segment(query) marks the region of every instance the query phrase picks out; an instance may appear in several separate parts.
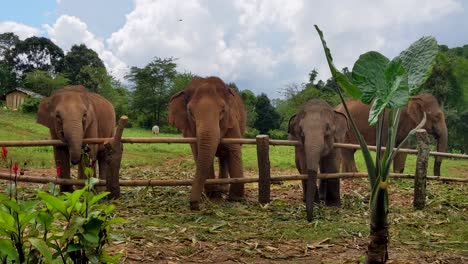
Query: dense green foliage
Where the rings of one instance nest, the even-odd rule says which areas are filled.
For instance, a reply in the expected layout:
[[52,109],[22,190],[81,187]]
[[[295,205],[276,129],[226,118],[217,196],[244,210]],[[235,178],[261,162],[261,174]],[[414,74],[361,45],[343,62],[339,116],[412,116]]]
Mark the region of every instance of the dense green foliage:
[[443,108],[449,133],[448,138],[449,150],[454,151],[461,151],[468,154],[468,135],[466,132],[468,129],[468,55],[468,45],[458,48],[449,49],[445,46],[440,46],[439,51],[433,71],[427,83],[423,89],[424,92],[428,92],[434,94]]
[[274,107],[272,105],[266,94],[261,94],[256,98],[255,109],[256,115],[256,119],[254,123],[254,127],[262,134],[267,134],[269,130],[279,129],[281,122],[281,117]]

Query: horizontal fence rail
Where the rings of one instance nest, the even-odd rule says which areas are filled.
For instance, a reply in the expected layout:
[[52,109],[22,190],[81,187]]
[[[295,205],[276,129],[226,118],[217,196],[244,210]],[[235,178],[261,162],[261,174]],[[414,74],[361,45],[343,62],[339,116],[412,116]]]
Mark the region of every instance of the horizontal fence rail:
[[[154,138],[136,137],[122,137],[121,143],[131,144],[146,143],[158,143],[177,144],[196,143],[196,138],[187,138],[165,137]],[[30,140],[28,141],[0,141],[0,146],[11,147],[26,147],[49,146],[66,146],[66,143],[59,140]],[[220,143],[229,144],[243,144],[256,145],[256,139],[232,138],[223,138]],[[433,156],[466,159],[468,159],[468,154],[457,154],[431,151],[428,155]],[[274,140],[270,139],[268,144],[275,146],[294,146],[302,144],[298,141],[290,140]],[[83,140],[83,144],[104,144],[110,142],[114,138],[88,138]],[[355,149],[360,149],[360,145],[354,144],[338,143],[334,143],[334,147],[338,148]],[[415,149],[400,149],[399,152],[411,154],[416,154],[419,152]],[[375,151],[377,147],[373,146],[369,146],[369,149]],[[385,150],[384,146],[381,150]]]
[[[150,179],[146,180],[119,180],[119,186],[188,186],[192,185],[192,179],[170,180],[155,180]],[[39,183],[47,184],[48,183],[53,183],[61,185],[76,185],[81,186],[85,185],[85,180],[81,179],[64,179],[51,177],[31,176],[21,175],[16,177],[16,181],[20,182]],[[334,179],[338,178],[343,179],[349,179],[368,178],[368,173],[324,173],[322,174],[318,174],[318,179]],[[222,184],[245,183],[255,183],[259,182],[259,177],[253,177],[251,178],[237,178],[215,179],[207,179],[205,184]],[[308,175],[302,174],[300,175],[289,175],[271,176],[269,181],[274,182],[306,180]],[[434,176],[426,176],[428,180],[432,180],[446,182],[464,182],[468,183],[468,179],[462,178],[453,178]],[[396,173],[390,173],[390,177],[396,179],[414,179],[414,174]],[[4,173],[0,173],[0,179],[5,180],[15,180],[15,177]],[[106,186],[106,180],[100,180],[96,185]]]

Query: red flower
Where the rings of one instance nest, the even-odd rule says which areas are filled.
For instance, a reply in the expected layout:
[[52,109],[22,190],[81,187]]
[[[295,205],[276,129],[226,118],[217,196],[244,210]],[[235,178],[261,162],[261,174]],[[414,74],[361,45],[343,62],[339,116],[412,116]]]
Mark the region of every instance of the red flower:
[[56,168],[57,176],[60,177],[61,173],[61,168],[59,162],[56,166]]
[[15,174],[15,176],[17,176],[18,170],[18,164],[15,162],[13,165],[13,171]]
[[6,147],[2,146],[2,158],[5,162],[7,159],[7,157],[8,151]]

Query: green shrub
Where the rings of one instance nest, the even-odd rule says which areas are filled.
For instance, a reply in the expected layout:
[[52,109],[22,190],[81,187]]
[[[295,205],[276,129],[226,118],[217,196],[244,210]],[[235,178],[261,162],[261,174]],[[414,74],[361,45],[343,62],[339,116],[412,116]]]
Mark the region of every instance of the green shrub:
[[247,127],[244,133],[244,138],[255,138],[259,133],[259,131],[257,129],[253,128]]
[[268,136],[269,134],[270,138],[275,139],[285,140],[288,139],[288,133],[282,130],[275,129],[273,130],[269,130],[268,132]]
[[168,126],[162,126],[160,129],[160,133],[175,134],[179,134],[179,133],[178,129],[174,126],[166,125]]
[[37,113],[39,104],[40,103],[40,99],[30,97],[32,98],[28,98],[21,106],[21,111],[24,113]]

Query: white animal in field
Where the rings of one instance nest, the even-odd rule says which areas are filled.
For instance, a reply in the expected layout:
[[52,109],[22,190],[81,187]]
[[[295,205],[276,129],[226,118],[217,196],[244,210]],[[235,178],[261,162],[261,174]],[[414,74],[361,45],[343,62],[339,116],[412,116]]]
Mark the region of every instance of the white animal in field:
[[156,137],[159,133],[159,126],[156,125],[152,127],[152,131],[153,135],[156,135]]

